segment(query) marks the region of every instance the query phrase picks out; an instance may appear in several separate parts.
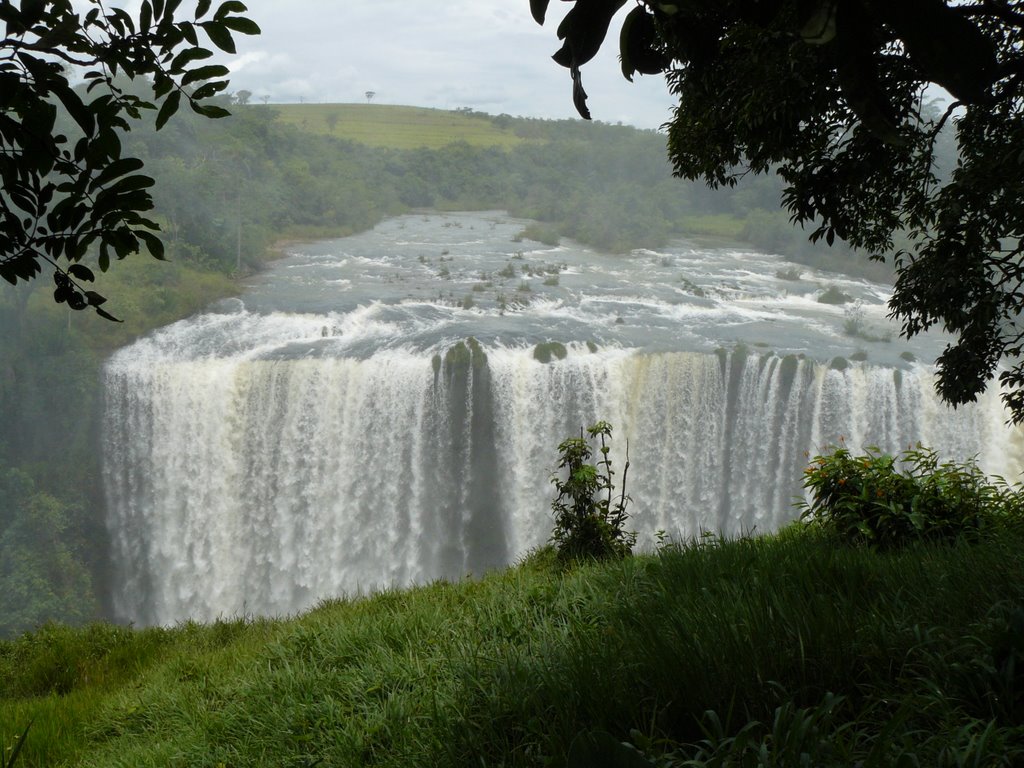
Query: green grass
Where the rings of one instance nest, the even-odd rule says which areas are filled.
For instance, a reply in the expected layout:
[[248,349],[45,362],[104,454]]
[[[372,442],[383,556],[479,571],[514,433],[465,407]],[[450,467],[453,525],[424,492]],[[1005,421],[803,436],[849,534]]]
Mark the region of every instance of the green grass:
[[730,542],[711,540],[617,563],[559,571],[548,555],[478,580],[436,584],[359,599],[332,601],[295,620],[230,622],[152,630],[47,628],[0,646],[0,740],[8,747],[30,719],[34,723],[19,763],[26,766],[561,765],[580,731],[607,731],[616,740],[629,740],[673,766],[698,755],[709,765],[730,751],[763,746],[776,761],[749,765],[799,764],[793,754],[807,752],[813,765],[897,765],[900,754],[913,752],[921,765],[1012,765],[1024,755],[1024,676],[1005,661],[1024,656],[1024,643],[1012,630],[1024,599],[1024,531],[1004,530],[975,544],[913,547],[890,555],[839,547],[821,535],[792,533]]
[[492,121],[477,115],[445,110],[378,104],[285,104],[281,105],[252,105],[251,109],[269,108],[276,111],[281,122],[315,134],[327,135],[376,147],[399,149],[429,148],[436,149],[452,143],[463,141],[473,146],[508,148],[524,141],[510,130],[497,127]]
[[745,225],[745,219],[732,214],[714,214],[686,215],[681,217],[680,229],[688,235],[693,236],[704,236],[737,241],[741,240]]

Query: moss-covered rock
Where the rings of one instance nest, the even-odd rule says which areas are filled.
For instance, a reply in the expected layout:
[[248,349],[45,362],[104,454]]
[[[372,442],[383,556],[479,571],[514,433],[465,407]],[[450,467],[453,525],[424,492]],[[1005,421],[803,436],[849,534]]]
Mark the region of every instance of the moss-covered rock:
[[487,357],[480,343],[473,337],[468,337],[465,342],[458,342],[447,351],[444,358],[444,364],[446,368],[469,367],[480,368],[486,364]]
[[549,363],[554,359],[562,360],[566,358],[567,354],[567,350],[564,344],[554,341],[538,343],[534,348],[533,353],[533,357],[540,362],[545,364]]
[[789,388],[794,380],[799,366],[799,358],[793,354],[789,354],[782,358],[779,369],[779,376],[783,386]]

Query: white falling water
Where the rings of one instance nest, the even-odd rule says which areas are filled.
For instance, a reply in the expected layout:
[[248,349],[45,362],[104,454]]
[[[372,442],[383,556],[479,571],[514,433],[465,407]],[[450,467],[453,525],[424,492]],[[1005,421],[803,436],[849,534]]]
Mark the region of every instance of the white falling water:
[[795,357],[679,352],[653,353],[611,348],[592,353],[583,344],[571,345],[568,358],[542,365],[527,348],[513,348],[485,345],[486,363],[438,366],[432,354],[391,349],[360,358],[257,359],[250,355],[201,359],[147,355],[136,346],[120,351],[107,366],[106,480],[114,561],[119,569],[115,606],[120,617],[145,625],[240,614],[289,614],[341,593],[457,576],[508,563],[547,540],[550,533],[551,476],[560,442],[600,418],[614,425],[613,459],[621,472],[628,440],[631,525],[649,545],[656,530],[687,537],[707,528],[729,534],[772,530],[792,519],[806,458],[840,439],[855,451],[869,444],[893,452],[919,440],[952,459],[978,457],[984,469],[1013,477],[1022,465],[1018,434],[1008,430],[995,392],[972,407],[951,411],[936,401],[930,369],[915,365],[904,370],[855,364],[843,371]]

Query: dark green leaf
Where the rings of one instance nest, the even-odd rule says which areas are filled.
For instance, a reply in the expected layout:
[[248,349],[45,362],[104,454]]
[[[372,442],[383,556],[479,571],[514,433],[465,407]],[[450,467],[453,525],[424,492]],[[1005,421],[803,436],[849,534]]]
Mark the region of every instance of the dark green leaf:
[[181,85],[186,85],[194,82],[213,79],[214,78],[227,76],[230,72],[226,66],[220,65],[208,65],[197,68],[186,73],[181,81]]
[[228,84],[228,80],[221,80],[208,82],[196,88],[192,95],[192,103],[206,99],[225,89]]
[[31,26],[41,22],[46,9],[47,4],[46,0],[22,0],[21,5],[21,21],[27,26]]
[[585,120],[591,120],[591,114],[586,103],[588,96],[582,85],[581,73],[578,66],[574,63],[571,67],[571,72],[573,83],[573,102],[578,112]]
[[246,5],[238,0],[228,0],[219,6],[214,15],[215,20],[221,21],[230,14],[235,13],[243,13],[247,11]]
[[655,19],[642,6],[637,6],[625,18],[620,35],[620,56],[623,75],[632,82],[633,73],[654,74],[662,72],[669,62],[667,58],[658,48],[658,40]]
[[165,252],[163,242],[155,235],[149,232],[142,230],[137,230],[135,233],[138,238],[144,241],[151,255],[158,260],[164,260],[165,256]]
[[160,109],[154,126],[159,131],[167,121],[178,110],[181,95],[180,91],[175,90],[170,93],[165,100]]
[[188,48],[183,51],[174,58],[171,65],[171,71],[182,71],[186,66],[194,61],[210,58],[213,54],[207,49],[195,47],[196,48]]
[[153,94],[156,99],[160,99],[169,93],[175,86],[174,80],[161,72],[154,76]]
[[95,307],[96,314],[109,321],[121,323],[119,322],[124,322],[99,307]]
[[230,29],[246,35],[259,35],[261,30],[257,23],[247,18],[234,16],[235,17],[226,17],[222,19],[222,23]]
[[93,273],[89,268],[84,265],[75,263],[71,265],[67,268],[67,272],[75,278],[88,282],[93,282],[95,278]]
[[107,20],[117,29],[120,35],[124,36],[127,34],[135,34],[135,28],[134,19],[123,9],[114,7],[107,16]]
[[204,17],[208,12],[212,4],[212,0],[198,0],[194,19],[198,20]]
[[555,60],[565,66],[564,60],[581,67],[595,56],[604,40],[613,15],[625,4],[625,0],[577,0],[574,6],[565,17],[559,26],[557,32],[558,38],[565,40],[564,49],[556,54]]
[[191,102],[192,107],[195,112],[209,118],[216,119],[228,117],[232,114],[225,108],[211,104],[203,105]]
[[531,13],[533,17],[538,24],[543,25],[544,23],[549,0],[530,0]]
[[0,19],[11,28],[11,33],[19,32],[25,28],[25,23],[22,18],[20,11],[9,3],[0,3]]
[[107,164],[103,169],[96,177],[92,179],[89,185],[89,190],[94,191],[104,186],[116,178],[121,177],[139,170],[143,168],[143,162],[137,158],[123,158]]
[[121,179],[103,191],[110,194],[122,195],[131,192],[152,187],[155,183],[153,178],[143,175],[137,175]]
[[70,308],[77,311],[81,311],[87,307],[88,303],[84,295],[78,291],[69,288],[65,294],[65,298]]
[[180,31],[186,40],[193,46],[198,46],[198,37],[194,25],[188,22],[182,22],[179,26]]
[[229,29],[222,22],[203,22],[200,25],[204,30],[214,44],[221,50],[228,53],[236,53],[236,47],[232,36]]

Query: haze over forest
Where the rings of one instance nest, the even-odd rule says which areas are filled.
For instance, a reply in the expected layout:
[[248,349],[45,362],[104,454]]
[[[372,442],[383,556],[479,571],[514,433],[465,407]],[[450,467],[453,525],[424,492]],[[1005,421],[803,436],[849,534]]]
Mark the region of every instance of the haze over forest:
[[[2,593],[5,633],[26,628],[43,619],[81,620],[103,615],[103,596],[108,593],[104,509],[99,464],[100,365],[108,352],[149,330],[195,312],[214,299],[239,290],[238,277],[259,270],[282,240],[341,235],[370,228],[387,216],[422,208],[442,210],[502,210],[538,222],[531,236],[548,242],[567,237],[610,253],[662,246],[682,235],[724,237],[833,267],[842,262],[835,253],[809,247],[777,208],[779,186],[767,176],[733,189],[715,192],[670,178],[662,134],[625,127],[371,105],[262,105],[236,106],[233,118],[215,122],[184,113],[158,133],[141,125],[127,137],[159,181],[155,193],[168,247],[168,264],[130,258],[102,277],[99,289],[111,297],[109,306],[125,323],[113,324],[54,305],[41,283],[25,285],[2,293],[4,374],[0,403],[7,428],[2,448],[7,505],[3,526],[6,588]],[[348,139],[362,129],[373,145]],[[58,531],[58,555],[50,549]]]

